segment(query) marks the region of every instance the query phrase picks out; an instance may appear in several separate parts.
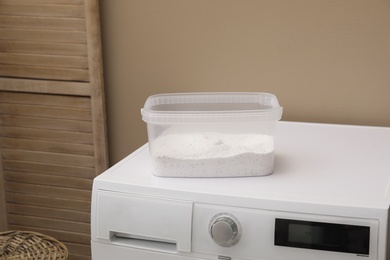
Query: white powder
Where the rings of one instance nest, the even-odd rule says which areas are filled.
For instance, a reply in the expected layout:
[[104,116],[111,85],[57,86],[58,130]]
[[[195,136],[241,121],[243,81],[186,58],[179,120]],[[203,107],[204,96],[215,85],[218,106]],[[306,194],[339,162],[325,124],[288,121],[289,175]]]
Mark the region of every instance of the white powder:
[[274,155],[273,137],[268,135],[250,134],[222,134],[209,132],[184,134],[180,133],[162,135],[155,139],[151,144],[151,152],[154,159],[154,174],[160,176],[183,177],[222,177],[267,175],[273,173]]

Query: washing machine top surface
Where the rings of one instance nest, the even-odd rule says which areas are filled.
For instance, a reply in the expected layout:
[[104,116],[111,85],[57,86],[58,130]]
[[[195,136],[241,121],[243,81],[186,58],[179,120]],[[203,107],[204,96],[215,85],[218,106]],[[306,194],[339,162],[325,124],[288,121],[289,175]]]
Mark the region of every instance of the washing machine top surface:
[[315,204],[319,206],[324,205],[329,205],[388,209],[390,200],[389,190],[390,178],[390,128],[341,125],[283,122],[277,122],[275,149],[275,163],[273,175],[254,177],[216,178],[182,178],[156,177],[151,174],[151,159],[147,144],[143,146],[104,173],[95,179],[95,184],[97,188],[129,193],[139,193],[176,198],[180,195],[186,198],[185,194],[200,195],[211,200],[232,200],[237,204],[259,199],[271,202],[294,202]]

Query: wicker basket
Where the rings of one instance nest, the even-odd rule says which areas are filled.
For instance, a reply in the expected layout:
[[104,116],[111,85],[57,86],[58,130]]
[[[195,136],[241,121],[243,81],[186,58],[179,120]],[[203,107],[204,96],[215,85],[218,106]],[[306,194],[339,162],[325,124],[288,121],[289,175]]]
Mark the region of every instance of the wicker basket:
[[57,240],[53,238],[39,233],[27,231],[9,231],[0,233],[0,259],[3,260],[66,260],[68,257],[68,251],[65,245]]

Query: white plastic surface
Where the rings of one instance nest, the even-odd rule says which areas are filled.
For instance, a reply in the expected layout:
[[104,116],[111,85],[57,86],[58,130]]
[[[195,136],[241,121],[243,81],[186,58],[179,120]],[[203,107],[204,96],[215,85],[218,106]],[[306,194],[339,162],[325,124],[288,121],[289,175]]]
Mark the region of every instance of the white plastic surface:
[[[274,246],[274,232],[275,218],[284,218],[298,220],[354,225],[358,225],[369,226],[371,234],[370,247],[370,255],[363,258],[367,260],[377,260],[377,245],[378,221],[365,219],[334,217],[327,216],[262,210],[256,209],[237,207],[230,207],[208,204],[199,204],[197,202],[194,206],[193,223],[193,252],[206,253],[213,255],[226,255],[230,256],[234,259],[251,259],[255,260],[260,259],[272,260],[289,259],[308,259],[327,260],[331,259],[336,260],[357,260],[363,257],[355,254],[339,253],[324,251],[290,248],[278,246]],[[227,212],[235,217],[239,221],[242,228],[242,233],[241,238],[237,244],[228,248],[222,248],[213,242],[208,231],[209,222],[215,214],[223,213]]]
[[[103,191],[99,191],[98,195],[97,220],[97,238],[107,240],[111,240],[111,242],[121,244],[130,244],[135,247],[169,251],[175,250],[191,252],[191,232],[192,202],[147,197],[128,194]],[[171,249],[166,247],[167,244],[175,244],[176,248]]]
[[[264,203],[271,202],[266,206],[273,208],[277,207],[290,208],[296,211],[322,211],[328,206],[338,206],[339,210],[333,214],[355,215],[362,212],[368,212],[372,209],[388,209],[390,201],[390,128],[378,127],[371,127],[283,122],[278,122],[276,130],[275,169],[272,175],[261,177],[229,178],[159,178],[152,175],[151,159],[147,145],[142,147],[109,170],[95,179],[96,182],[115,190],[128,191],[129,188],[158,197],[164,194],[174,198],[179,195],[192,201],[195,196],[217,204],[240,205],[246,205],[259,208],[258,199]],[[303,204],[304,207],[297,209],[298,204]],[[193,196],[187,194],[192,192]],[[354,211],[351,207],[359,211]]]
[[146,250],[140,250],[136,248],[117,246],[109,244],[96,242],[91,242],[92,250],[92,259],[95,260],[128,260],[126,259],[133,260],[201,260],[207,258],[196,258],[170,254]]
[[[185,255],[201,259],[218,259],[218,255],[225,256],[232,255],[241,260],[245,252],[255,259],[274,260],[286,259],[297,260],[328,259],[337,260],[354,259],[359,257],[348,254],[317,251],[273,246],[269,241],[272,227],[271,221],[276,217],[288,216],[318,221],[331,221],[364,224],[370,224],[373,241],[369,259],[388,260],[388,211],[390,203],[390,128],[282,122],[278,122],[276,131],[275,168],[273,175],[260,177],[226,178],[166,178],[156,177],[151,174],[151,159],[147,145],[142,147],[94,180],[92,207],[92,241],[108,241],[97,238],[95,231],[100,214],[96,209],[100,206],[97,193],[101,191],[138,195],[137,196],[188,202],[193,202],[194,207],[192,221],[192,250]],[[239,218],[243,229],[240,241],[232,248],[220,248],[209,238],[208,227],[211,218],[222,211],[227,211]],[[116,222],[123,222],[117,226],[122,227],[132,217],[117,212],[111,215]],[[260,220],[258,212],[267,212],[264,219]],[[180,222],[181,217],[172,214],[171,218]],[[127,208],[126,202],[118,204],[118,208]],[[186,234],[187,230],[178,226],[177,230]],[[176,259],[179,253],[171,253],[172,259]],[[251,245],[256,245],[256,249],[250,249]],[[171,254],[160,252],[164,256]],[[254,232],[257,227],[258,233]]]

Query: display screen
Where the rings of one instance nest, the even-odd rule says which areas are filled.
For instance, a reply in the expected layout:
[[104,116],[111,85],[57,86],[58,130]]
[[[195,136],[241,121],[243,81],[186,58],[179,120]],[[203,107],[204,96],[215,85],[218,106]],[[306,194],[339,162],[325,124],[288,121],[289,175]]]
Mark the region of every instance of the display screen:
[[285,219],[276,219],[275,224],[275,245],[282,246],[321,250],[359,254],[364,255],[369,255],[370,227],[368,226],[361,226],[329,223],[305,221]]

